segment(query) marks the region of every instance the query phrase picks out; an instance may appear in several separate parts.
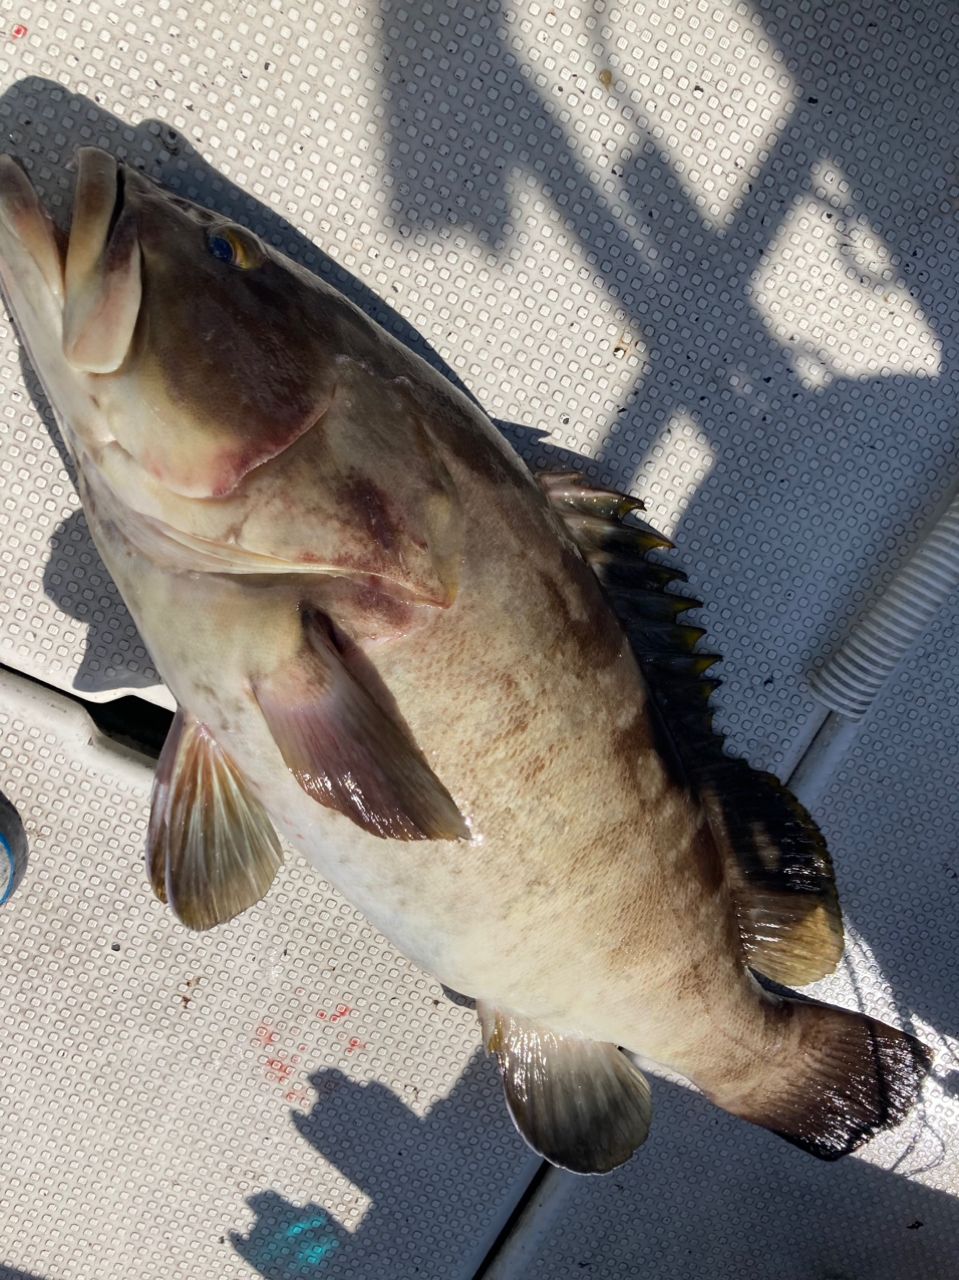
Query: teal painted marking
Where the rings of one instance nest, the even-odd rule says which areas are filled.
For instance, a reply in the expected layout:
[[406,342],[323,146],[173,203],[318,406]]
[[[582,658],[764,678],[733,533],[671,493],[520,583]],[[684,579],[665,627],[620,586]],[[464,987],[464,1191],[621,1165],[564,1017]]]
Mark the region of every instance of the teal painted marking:
[[338,1247],[339,1243],[336,1239],[331,1238],[326,1241],[306,1246],[299,1256],[304,1263],[314,1265],[324,1261],[329,1254]]
[[259,1224],[246,1241],[231,1233],[231,1241],[238,1252],[257,1268],[261,1274],[270,1278],[283,1276],[283,1280],[317,1280],[322,1265],[341,1244],[327,1214],[318,1212],[284,1225]]
[[326,1215],[321,1214],[312,1219],[293,1224],[287,1231],[287,1235],[292,1238],[302,1234],[306,1231],[326,1227],[329,1221]]

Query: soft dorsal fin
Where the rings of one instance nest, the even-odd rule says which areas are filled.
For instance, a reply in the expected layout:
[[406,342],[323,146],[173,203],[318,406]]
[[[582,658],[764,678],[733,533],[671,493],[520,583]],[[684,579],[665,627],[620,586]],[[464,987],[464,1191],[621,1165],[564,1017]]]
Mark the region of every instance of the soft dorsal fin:
[[678,620],[699,601],[667,590],[672,581],[687,581],[683,571],[647,560],[648,552],[672,547],[671,542],[633,514],[643,504],[627,495],[592,488],[575,472],[540,476],[540,483],[587,562],[593,567],[626,632],[650,690],[668,748],[686,780],[702,801],[735,893],[741,934],[749,965],[774,981],[802,986],[834,970],[843,950],[843,928],[831,860],[823,837],[812,818],[777,778],[725,753],[722,736],[713,730],[709,698],[719,681],[705,675],[720,656],[697,651],[705,630]]

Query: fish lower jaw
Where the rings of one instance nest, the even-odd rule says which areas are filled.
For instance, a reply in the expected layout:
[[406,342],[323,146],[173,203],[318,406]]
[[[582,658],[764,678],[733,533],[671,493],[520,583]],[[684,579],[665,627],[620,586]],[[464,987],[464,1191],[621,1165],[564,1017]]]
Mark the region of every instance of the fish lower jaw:
[[64,357],[61,344],[62,311],[53,298],[40,296],[35,307],[18,304],[17,293],[22,291],[13,287],[4,271],[0,269],[0,280],[34,370],[40,382],[64,442],[78,467],[89,464],[98,451],[111,442],[112,436],[105,430],[96,394],[87,384],[88,376],[73,369]]

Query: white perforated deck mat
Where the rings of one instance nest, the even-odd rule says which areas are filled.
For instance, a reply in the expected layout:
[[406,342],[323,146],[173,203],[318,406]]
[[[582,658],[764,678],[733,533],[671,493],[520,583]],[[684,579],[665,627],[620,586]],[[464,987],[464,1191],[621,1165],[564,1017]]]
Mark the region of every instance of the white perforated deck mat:
[[[338,3],[7,0],[0,8],[0,144],[24,161],[44,199],[62,212],[72,184],[64,166],[79,143],[105,146],[185,194],[233,215],[324,276],[471,390],[535,465],[576,465],[647,498],[652,519],[673,532],[725,670],[718,711],[736,749],[786,775],[819,724],[804,679],[902,559],[956,478],[959,447],[959,199],[954,4],[767,3],[402,0]],[[28,873],[0,915],[3,1212],[0,1216],[0,1277],[119,1277],[447,1277],[471,1274],[531,1168],[505,1120],[492,1072],[476,1058],[472,1012],[450,1005],[293,860],[267,904],[211,938],[190,938],[149,901],[139,860],[147,777],[88,736],[76,718],[4,688],[0,787],[17,805],[32,842]],[[654,1140],[622,1177],[586,1183],[538,1241],[534,1276],[953,1276],[958,1255],[955,1071],[941,1037],[959,1026],[953,951],[959,916],[953,883],[959,827],[954,798],[956,650],[930,644],[878,709],[824,812],[854,933],[853,972],[866,1008],[918,1021],[943,1049],[925,1120],[859,1159],[829,1170],[715,1114],[685,1092],[660,1088]],[[0,316],[0,663],[96,701],[130,690],[164,702],[146,653],[89,540],[47,409]]]

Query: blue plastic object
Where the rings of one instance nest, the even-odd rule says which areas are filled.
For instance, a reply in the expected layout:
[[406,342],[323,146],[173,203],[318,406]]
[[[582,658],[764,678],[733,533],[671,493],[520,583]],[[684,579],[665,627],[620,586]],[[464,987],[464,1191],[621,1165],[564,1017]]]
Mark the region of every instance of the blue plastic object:
[[0,832],[0,905],[4,904],[10,897],[13,891],[15,882],[16,862],[13,851],[6,837]]

